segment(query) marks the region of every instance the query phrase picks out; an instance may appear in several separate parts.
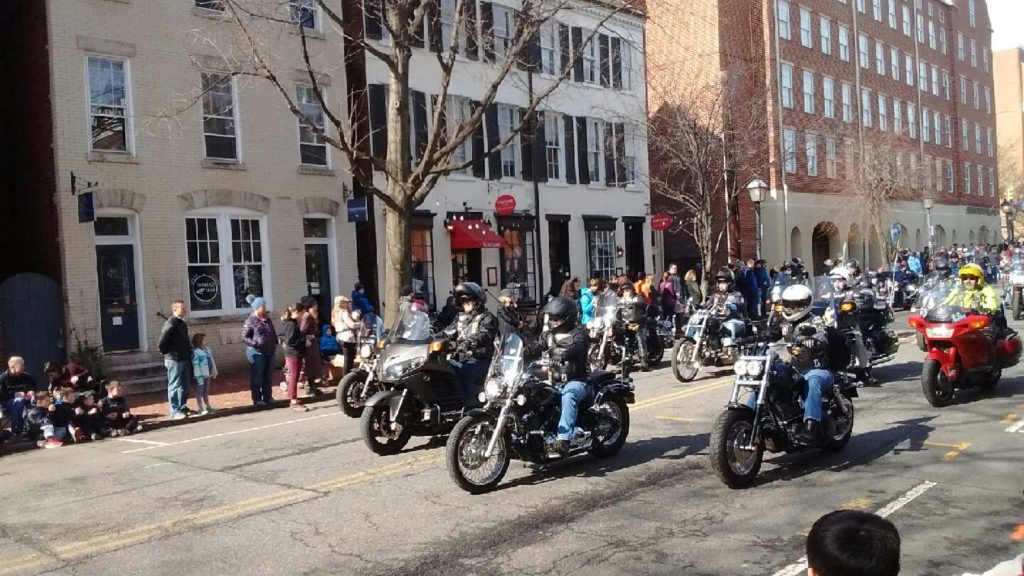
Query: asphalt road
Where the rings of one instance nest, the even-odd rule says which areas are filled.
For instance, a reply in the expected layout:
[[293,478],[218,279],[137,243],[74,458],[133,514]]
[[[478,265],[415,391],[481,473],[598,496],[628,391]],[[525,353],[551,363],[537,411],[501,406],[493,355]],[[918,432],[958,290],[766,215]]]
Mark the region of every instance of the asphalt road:
[[667,367],[638,377],[629,442],[617,457],[599,461],[584,455],[539,471],[514,462],[499,491],[469,497],[451,482],[443,465],[443,441],[414,440],[401,456],[376,457],[363,446],[356,424],[327,402],[302,415],[283,410],[245,414],[55,450],[40,450],[0,457],[0,575],[360,574],[584,574],[588,576],[627,574],[801,574],[804,536],[818,516],[841,507],[880,511],[897,524],[903,540],[903,574],[957,575],[982,572],[1024,551],[1024,365],[1005,372],[1003,381],[992,393],[963,392],[955,406],[932,409],[921,395],[919,376],[923,354],[906,339],[895,362],[876,371],[884,386],[861,390],[853,438],[843,452],[767,456],[757,486],[741,491],[726,489],[708,468],[707,449],[711,424],[730,396],[731,377],[724,371],[689,384],[676,383]]

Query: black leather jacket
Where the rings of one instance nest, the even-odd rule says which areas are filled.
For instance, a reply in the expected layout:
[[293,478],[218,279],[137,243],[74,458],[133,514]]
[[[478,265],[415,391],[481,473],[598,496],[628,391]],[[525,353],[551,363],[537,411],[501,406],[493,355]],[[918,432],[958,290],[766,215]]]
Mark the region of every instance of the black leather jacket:
[[456,318],[445,330],[445,334],[454,341],[456,348],[455,356],[457,360],[464,362],[473,360],[481,362],[489,362],[494,353],[494,341],[498,331],[498,322],[495,316],[481,306],[475,311],[471,313],[461,312]]
[[550,356],[552,371],[557,382],[566,382],[572,380],[586,381],[588,374],[587,362],[588,344],[585,327],[580,324],[568,330],[543,331],[538,339],[525,347],[524,356],[529,359],[538,357],[546,351]]
[[722,293],[716,291],[710,295],[705,307],[718,317],[724,320],[729,319],[738,319],[743,320],[746,312],[745,301],[742,295],[737,291]]

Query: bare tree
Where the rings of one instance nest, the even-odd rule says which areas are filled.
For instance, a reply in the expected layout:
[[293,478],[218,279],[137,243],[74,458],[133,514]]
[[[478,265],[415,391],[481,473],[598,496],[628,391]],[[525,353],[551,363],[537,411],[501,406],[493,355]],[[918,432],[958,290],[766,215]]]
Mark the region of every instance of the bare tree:
[[[533,74],[540,66],[539,31],[560,12],[574,9],[570,0],[525,0],[515,12],[512,36],[494,34],[493,21],[486,21],[481,10],[480,35],[477,39],[477,0],[365,0],[365,22],[372,23],[379,40],[368,40],[363,31],[363,13],[344,19],[336,3],[323,0],[216,0],[207,3],[223,9],[230,36],[202,34],[199,42],[215,47],[233,74],[269,82],[292,113],[329,146],[341,152],[348,161],[357,182],[383,204],[385,211],[384,302],[396,302],[401,286],[408,284],[411,274],[411,237],[410,218],[444,176],[470,168],[474,159],[453,160],[453,155],[480,130],[486,112],[495,102],[499,88],[518,93],[526,99],[516,126],[496,143],[491,139],[485,158],[513,144],[519,135],[532,136],[538,107],[571,75],[587,44],[597,41],[598,32],[609,34],[605,24],[620,12],[635,10],[629,0],[602,0],[605,9],[599,22],[565,53],[559,77],[533,83]],[[349,92],[348,110],[325,95],[322,80],[325,66],[341,66],[311,55],[308,30],[297,23],[311,9],[317,8],[333,31],[344,40],[344,59],[373,58],[387,68],[386,155],[370,149],[370,135],[359,126],[366,117],[364,94]],[[410,75],[415,48],[429,47],[434,54],[431,65],[436,71],[436,100],[425,135],[416,134],[416,150],[412,150],[411,96]],[[469,114],[456,123],[446,118],[446,104],[454,74],[466,65],[459,46],[473,52],[473,58],[490,63],[479,79],[480,92]],[[306,84],[310,85],[327,121],[319,124],[305,117],[291,89],[287,71],[303,65]],[[281,38],[280,29],[291,29],[302,60],[300,64],[276,53],[272,38]],[[383,174],[386,184],[382,190],[373,184],[373,171]]]

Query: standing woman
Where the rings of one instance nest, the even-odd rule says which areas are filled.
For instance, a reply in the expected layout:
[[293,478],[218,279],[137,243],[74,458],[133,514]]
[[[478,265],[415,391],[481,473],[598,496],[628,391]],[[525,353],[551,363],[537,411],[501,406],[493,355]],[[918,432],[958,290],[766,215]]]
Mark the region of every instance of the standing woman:
[[694,307],[700,307],[703,303],[704,298],[700,288],[695,270],[690,268],[685,274],[684,279],[687,291]]
[[663,318],[674,318],[675,314],[676,304],[678,300],[678,296],[675,291],[675,285],[669,272],[663,272],[661,281],[658,288],[658,292],[660,297],[660,304]]
[[338,340],[341,345],[344,358],[344,374],[352,370],[355,358],[358,336],[363,327],[362,323],[353,316],[350,298],[340,295],[334,298],[334,304],[332,312],[332,321]]
[[305,356],[307,347],[306,339],[300,327],[299,322],[303,317],[306,310],[305,304],[297,303],[292,307],[288,308],[282,316],[282,339],[285,361],[286,371],[287,393],[291,409],[298,412],[304,412],[308,410],[298,399],[298,381],[301,370],[302,361]]
[[578,277],[572,277],[564,282],[558,295],[559,296],[573,299],[574,301],[578,301],[580,296],[579,292],[580,286],[580,282]]
[[317,395],[317,385],[321,382],[322,368],[323,361],[320,353],[318,344],[320,336],[318,300],[312,296],[307,296],[302,299],[306,312],[300,323],[301,330],[306,339],[306,347],[304,357],[304,370],[306,378],[306,391],[308,395],[313,396]]
[[259,407],[267,406],[273,401],[271,384],[277,344],[277,337],[275,329],[267,310],[264,298],[258,297],[251,301],[252,314],[247,317],[242,330],[242,340],[246,345],[246,355],[251,367],[250,376],[250,382],[253,404]]

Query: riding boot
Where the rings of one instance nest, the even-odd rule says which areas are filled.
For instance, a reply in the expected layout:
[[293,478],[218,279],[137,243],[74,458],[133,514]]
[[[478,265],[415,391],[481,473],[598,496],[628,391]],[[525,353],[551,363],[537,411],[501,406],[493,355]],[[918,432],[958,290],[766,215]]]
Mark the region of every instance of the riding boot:
[[799,443],[806,445],[814,445],[817,443],[819,422],[811,419],[807,419],[802,430],[797,434],[796,439]]

